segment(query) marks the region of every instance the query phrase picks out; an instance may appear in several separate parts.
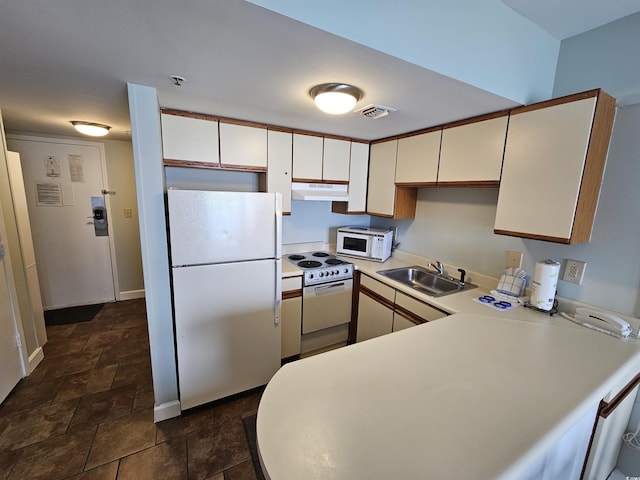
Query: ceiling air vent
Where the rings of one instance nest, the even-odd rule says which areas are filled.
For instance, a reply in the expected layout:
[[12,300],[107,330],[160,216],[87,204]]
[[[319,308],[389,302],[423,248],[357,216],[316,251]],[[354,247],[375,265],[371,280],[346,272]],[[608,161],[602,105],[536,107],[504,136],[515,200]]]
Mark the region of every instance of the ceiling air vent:
[[370,104],[353,112],[373,119],[377,119],[386,116],[391,112],[395,112],[398,110],[393,108],[375,104]]

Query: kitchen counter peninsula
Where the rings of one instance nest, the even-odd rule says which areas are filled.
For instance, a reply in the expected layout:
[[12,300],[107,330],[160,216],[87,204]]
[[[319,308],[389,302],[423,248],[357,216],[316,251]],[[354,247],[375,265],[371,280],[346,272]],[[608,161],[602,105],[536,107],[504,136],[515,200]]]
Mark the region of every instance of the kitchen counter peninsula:
[[514,479],[529,475],[546,452],[579,422],[586,425],[587,442],[598,403],[609,395],[613,386],[630,381],[640,368],[640,343],[620,340],[569,324],[539,323],[495,316],[460,313],[441,321],[434,321],[285,365],[271,380],[262,396],[257,419],[258,448],[265,476],[271,480],[300,479],[414,479],[418,478],[477,479]]

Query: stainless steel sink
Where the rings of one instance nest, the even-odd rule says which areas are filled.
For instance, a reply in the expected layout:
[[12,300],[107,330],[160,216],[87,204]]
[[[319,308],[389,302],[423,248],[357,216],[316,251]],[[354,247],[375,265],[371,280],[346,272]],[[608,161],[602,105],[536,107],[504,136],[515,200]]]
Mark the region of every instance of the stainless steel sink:
[[439,297],[466,290],[472,289],[478,287],[466,281],[462,286],[455,278],[431,272],[422,267],[416,266],[407,267],[378,271],[377,273],[423,293],[435,297]]

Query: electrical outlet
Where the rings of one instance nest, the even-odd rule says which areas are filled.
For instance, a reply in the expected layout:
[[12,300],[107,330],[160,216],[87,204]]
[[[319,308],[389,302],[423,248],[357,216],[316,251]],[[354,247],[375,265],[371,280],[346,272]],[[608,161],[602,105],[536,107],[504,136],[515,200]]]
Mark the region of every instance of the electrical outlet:
[[522,266],[523,253],[518,251],[507,251],[506,258],[506,268],[512,268],[510,267],[519,268]]
[[128,208],[125,208],[124,211],[124,218],[132,218],[132,209]]
[[570,259],[566,259],[565,268],[562,280],[579,285],[581,285],[586,267],[586,262],[579,261]]

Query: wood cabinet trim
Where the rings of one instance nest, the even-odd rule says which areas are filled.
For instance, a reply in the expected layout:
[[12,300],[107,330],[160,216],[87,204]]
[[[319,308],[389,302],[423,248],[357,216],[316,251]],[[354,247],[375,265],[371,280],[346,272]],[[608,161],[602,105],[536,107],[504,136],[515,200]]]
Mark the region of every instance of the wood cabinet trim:
[[379,303],[392,310],[394,310],[394,306],[395,306],[394,302],[382,296],[370,289],[365,286],[360,284],[359,287],[359,292],[369,297]]
[[417,188],[396,187],[395,192],[394,213],[392,218],[397,219],[410,219],[415,218],[415,214],[417,201]]
[[290,290],[284,291],[282,293],[282,300],[285,300],[295,298],[302,297],[303,291],[302,289],[298,289],[294,290]]
[[590,240],[602,182],[615,114],[615,99],[604,92],[599,91],[596,103],[590,138],[588,146],[582,180],[577,202],[571,237],[569,244],[585,242]]
[[420,325],[429,321],[419,316],[399,305],[395,305],[394,309],[394,313],[399,315],[416,325]]
[[228,170],[240,171],[260,173],[267,173],[267,167],[255,166],[237,165],[231,164],[221,163],[221,169]]
[[487,114],[480,115],[445,124],[442,127],[443,130],[462,126],[470,124],[477,123],[493,119],[508,116],[512,110],[507,109],[507,110],[498,111]]
[[604,93],[600,88],[568,95],[552,99],[518,107],[510,110],[510,115],[515,115],[538,109],[548,108],[553,106],[585,99],[596,97],[601,93]]
[[500,182],[496,180],[471,180],[469,181],[440,181],[436,182],[436,186],[445,188],[448,187],[477,187],[484,188],[499,187]]
[[560,237],[556,237],[519,232],[505,230],[499,229],[494,229],[494,234],[497,234],[537,240],[551,242],[565,244],[569,244],[569,239]]
[[295,182],[306,183],[327,184],[337,184],[348,185],[349,181],[337,180],[323,180],[315,179],[297,178],[293,178],[292,181]]
[[296,134],[349,141],[359,143],[370,144],[369,140],[324,133],[297,129],[289,127],[280,126],[245,120],[209,114],[179,110],[167,108],[161,108],[160,111],[163,114],[186,117],[198,119],[239,125],[270,130],[279,131],[286,133],[296,133]]
[[422,188],[435,187],[437,186],[437,182],[397,182],[395,183],[396,187],[407,188]]
[[599,407],[598,411],[598,415],[603,418],[606,418],[614,412],[615,410],[630,393],[634,390],[636,386],[640,385],[640,373],[638,373],[629,383],[622,388],[618,394],[613,397],[609,402],[601,401]]
[[193,161],[174,159],[170,159],[166,158],[162,160],[165,167],[177,167],[190,168],[213,169],[222,169],[219,163]]

